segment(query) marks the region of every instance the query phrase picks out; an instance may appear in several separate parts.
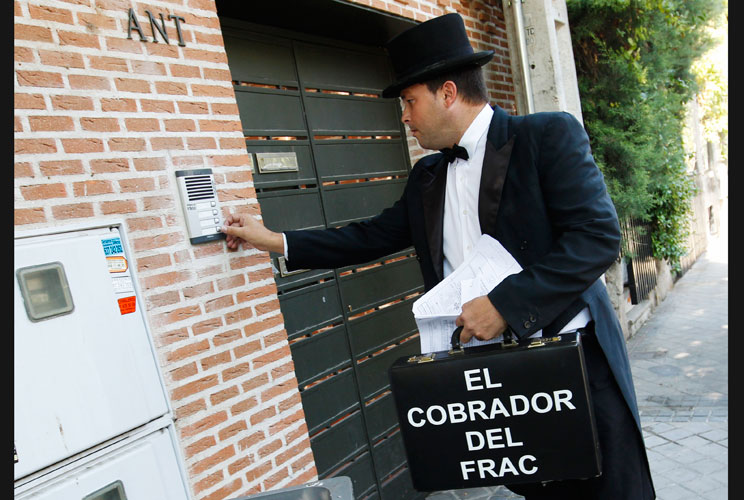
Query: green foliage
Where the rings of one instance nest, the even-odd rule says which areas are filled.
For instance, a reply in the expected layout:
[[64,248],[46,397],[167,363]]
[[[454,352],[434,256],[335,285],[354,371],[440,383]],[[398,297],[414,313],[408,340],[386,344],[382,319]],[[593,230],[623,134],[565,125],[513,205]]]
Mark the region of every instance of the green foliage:
[[597,163],[603,173],[620,218],[638,218],[650,224],[655,258],[668,260],[674,268],[685,253],[686,225],[695,188],[693,180],[687,175],[683,137],[686,104],[698,92],[700,81],[692,71],[693,63],[707,50],[711,41],[705,32],[706,25],[723,13],[723,0],[567,0],[569,19],[584,121]]

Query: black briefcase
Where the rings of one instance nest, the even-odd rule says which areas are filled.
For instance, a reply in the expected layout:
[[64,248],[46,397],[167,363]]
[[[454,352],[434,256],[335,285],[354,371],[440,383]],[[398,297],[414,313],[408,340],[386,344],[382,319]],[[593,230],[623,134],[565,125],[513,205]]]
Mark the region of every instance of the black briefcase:
[[601,470],[601,459],[579,331],[548,338],[526,339],[463,349],[459,344],[460,327],[452,335],[452,349],[445,351],[400,358],[390,367],[389,376],[414,487],[421,492],[545,481],[597,477]]

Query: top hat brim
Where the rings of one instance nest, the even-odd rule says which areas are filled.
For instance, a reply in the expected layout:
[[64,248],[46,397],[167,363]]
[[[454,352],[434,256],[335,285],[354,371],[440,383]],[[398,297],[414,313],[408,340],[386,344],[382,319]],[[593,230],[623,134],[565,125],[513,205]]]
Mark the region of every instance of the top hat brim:
[[494,54],[494,50],[489,50],[471,54],[454,59],[440,61],[414,72],[404,75],[397,81],[385,88],[382,93],[382,98],[390,98],[399,97],[401,91],[407,87],[417,83],[421,83],[430,79],[457,69],[464,69],[470,67],[478,67],[482,66],[490,61]]

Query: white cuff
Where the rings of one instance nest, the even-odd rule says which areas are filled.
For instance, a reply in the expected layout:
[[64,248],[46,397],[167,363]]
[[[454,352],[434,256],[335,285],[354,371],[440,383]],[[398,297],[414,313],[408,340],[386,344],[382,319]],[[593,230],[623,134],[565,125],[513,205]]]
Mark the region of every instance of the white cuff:
[[284,233],[282,233],[284,249],[283,254],[286,261],[290,260],[289,259],[288,254],[288,248],[286,236]]

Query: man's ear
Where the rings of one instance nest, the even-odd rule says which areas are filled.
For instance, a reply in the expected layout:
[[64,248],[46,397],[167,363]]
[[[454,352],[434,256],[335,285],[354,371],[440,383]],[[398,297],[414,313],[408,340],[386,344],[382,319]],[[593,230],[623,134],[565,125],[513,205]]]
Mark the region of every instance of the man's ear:
[[457,87],[455,83],[450,80],[446,80],[443,84],[441,88],[443,99],[444,97],[445,106],[449,108],[455,102],[457,95]]

